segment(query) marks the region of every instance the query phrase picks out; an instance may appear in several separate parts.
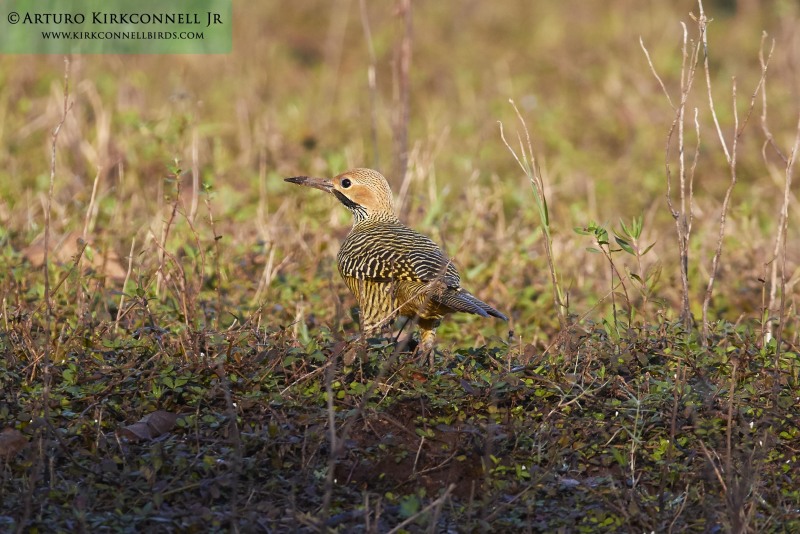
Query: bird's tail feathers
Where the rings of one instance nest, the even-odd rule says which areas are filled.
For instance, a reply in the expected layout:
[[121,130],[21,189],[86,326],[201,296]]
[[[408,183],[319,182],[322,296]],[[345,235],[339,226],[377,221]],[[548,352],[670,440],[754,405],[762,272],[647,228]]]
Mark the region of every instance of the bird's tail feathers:
[[440,297],[436,299],[442,304],[451,308],[456,311],[472,313],[484,317],[492,316],[507,321],[507,317],[497,310],[463,289],[457,290],[448,290]]

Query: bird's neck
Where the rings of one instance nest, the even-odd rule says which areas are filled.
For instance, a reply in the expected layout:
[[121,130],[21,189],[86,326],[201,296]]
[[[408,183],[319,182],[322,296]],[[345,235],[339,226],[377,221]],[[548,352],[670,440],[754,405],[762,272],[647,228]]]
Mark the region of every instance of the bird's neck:
[[356,229],[362,227],[386,224],[398,223],[399,221],[396,215],[392,212],[385,211],[368,213],[364,211],[359,211],[353,210],[354,219],[353,228]]

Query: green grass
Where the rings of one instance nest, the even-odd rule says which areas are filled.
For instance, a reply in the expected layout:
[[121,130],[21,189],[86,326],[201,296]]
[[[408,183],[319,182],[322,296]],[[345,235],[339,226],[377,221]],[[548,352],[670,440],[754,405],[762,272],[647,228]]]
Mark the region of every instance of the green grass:
[[[403,180],[394,174],[392,61],[403,29],[389,6],[367,5],[378,77],[373,111],[366,74],[369,58],[357,1],[237,7],[234,53],[229,56],[87,56],[70,58],[70,109],[58,139],[48,266],[53,311],[48,311],[42,262],[52,131],[62,116],[64,63],[61,57],[0,57],[0,448],[0,531],[95,531],[386,532],[390,531],[665,532],[782,532],[800,529],[800,484],[796,473],[799,410],[796,197],[790,196],[784,307],[778,297],[768,311],[775,248],[786,166],[764,140],[761,95],[738,146],[737,175],[710,312],[710,337],[703,343],[701,313],[729,173],[709,111],[702,69],[687,102],[687,115],[697,107],[701,134],[688,269],[693,325],[682,325],[678,243],[665,198],[664,151],[673,114],[638,44],[640,34],[674,101],[679,97],[682,27],[695,38],[694,3],[543,3],[519,1],[502,3],[415,3],[410,87],[409,182],[402,213],[405,222],[441,243],[459,266],[465,287],[509,316],[509,324],[464,315],[449,317],[439,330],[436,368],[421,365],[388,339],[371,341],[363,363],[347,367],[341,360],[358,331],[353,299],[336,271],[335,256],[351,216],[329,196],[283,183],[283,176],[332,174],[378,161],[398,194]],[[792,1],[766,4],[708,3],[711,81],[718,117],[728,143],[732,135],[730,77],[736,75],[740,121],[761,75],[758,58],[762,29],[777,41],[767,77],[768,126],[780,151],[788,155],[797,129],[796,66],[800,12]],[[545,183],[553,258],[570,315],[563,330],[554,307],[540,214],[529,181],[500,139],[498,120],[515,150],[519,121],[508,99],[513,98],[526,122]],[[621,226],[642,217],[636,245]],[[687,122],[687,161],[695,148],[694,126]],[[374,110],[377,145],[370,138]],[[671,169],[678,169],[673,139]]]

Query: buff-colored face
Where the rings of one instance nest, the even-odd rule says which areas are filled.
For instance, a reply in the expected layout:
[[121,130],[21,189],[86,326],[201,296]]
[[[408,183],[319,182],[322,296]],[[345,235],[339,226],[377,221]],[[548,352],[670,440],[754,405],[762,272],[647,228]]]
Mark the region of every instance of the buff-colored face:
[[362,210],[368,213],[394,213],[392,192],[385,178],[379,172],[369,169],[362,169],[358,168],[341,174],[331,179],[324,179],[305,177],[286,178],[286,181],[322,190],[333,194],[338,200],[352,211],[357,210]]

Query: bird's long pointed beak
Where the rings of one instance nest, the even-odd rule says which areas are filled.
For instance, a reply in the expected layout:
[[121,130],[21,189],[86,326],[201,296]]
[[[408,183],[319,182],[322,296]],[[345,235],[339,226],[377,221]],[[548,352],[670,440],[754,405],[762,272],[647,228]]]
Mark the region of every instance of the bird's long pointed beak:
[[285,178],[285,181],[296,184],[319,189],[329,193],[333,192],[333,182],[328,179],[308,177],[306,176]]

